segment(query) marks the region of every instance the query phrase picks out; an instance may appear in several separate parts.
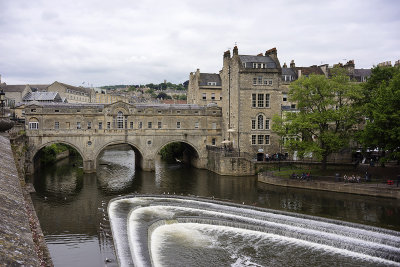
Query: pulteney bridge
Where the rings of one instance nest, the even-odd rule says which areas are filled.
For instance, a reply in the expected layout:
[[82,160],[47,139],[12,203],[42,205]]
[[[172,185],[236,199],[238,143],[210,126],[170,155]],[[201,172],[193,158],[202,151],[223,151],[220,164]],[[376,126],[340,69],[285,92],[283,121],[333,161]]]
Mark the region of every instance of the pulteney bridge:
[[111,104],[61,104],[47,103],[41,104],[33,103],[25,107],[26,127],[28,140],[27,163],[26,169],[28,174],[32,174],[34,170],[35,157],[42,148],[53,143],[62,143],[71,146],[77,150],[83,159],[83,168],[85,172],[96,172],[97,157],[107,146],[119,144],[129,144],[135,152],[135,161],[137,166],[148,171],[154,170],[154,159],[161,149],[166,145],[173,142],[183,142],[187,147],[184,159],[197,168],[206,168],[207,160],[207,154],[206,145],[220,144],[222,140],[221,129],[222,118],[221,109],[215,105],[202,106],[194,105],[137,104],[119,102]]

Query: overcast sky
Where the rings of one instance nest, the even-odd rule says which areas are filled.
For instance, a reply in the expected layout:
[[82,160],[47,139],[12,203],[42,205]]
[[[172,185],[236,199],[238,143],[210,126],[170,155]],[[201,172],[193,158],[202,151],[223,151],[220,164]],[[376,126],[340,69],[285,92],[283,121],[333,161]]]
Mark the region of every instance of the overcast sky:
[[7,84],[46,84],[58,81],[74,85],[91,84],[95,86],[118,84],[132,84],[159,83],[165,80],[175,83],[181,83],[188,79],[190,72],[199,68],[202,72],[217,73],[222,67],[223,52],[234,47],[236,41],[240,54],[255,55],[276,46],[281,64],[294,59],[297,66],[307,66],[324,63],[332,64],[354,59],[357,68],[369,68],[383,61],[394,61],[400,59],[400,1],[372,0],[309,1],[285,0],[266,1],[250,0],[211,1],[207,0],[185,1],[101,0],[0,0],[0,73]]

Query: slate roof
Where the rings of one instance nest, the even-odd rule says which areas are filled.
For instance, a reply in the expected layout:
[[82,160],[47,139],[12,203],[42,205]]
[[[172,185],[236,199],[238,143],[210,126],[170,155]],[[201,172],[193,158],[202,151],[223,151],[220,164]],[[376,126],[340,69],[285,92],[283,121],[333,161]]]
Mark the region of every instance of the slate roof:
[[368,77],[371,76],[371,69],[354,69],[354,76],[364,77]]
[[208,84],[208,82],[216,82],[216,86],[221,86],[221,79],[219,74],[211,73],[200,73],[199,84],[201,86],[207,86]]
[[86,93],[90,95],[91,91],[91,89],[87,88],[74,86],[59,82],[58,83],[64,86],[69,89],[82,92]]
[[243,55],[239,55],[239,57],[242,63],[246,63],[246,68],[252,68],[252,63],[265,63],[267,64],[267,68],[277,68],[275,61],[270,57],[268,56],[261,56]]
[[321,68],[315,65],[314,66],[306,67],[296,67],[295,69],[297,73],[299,69],[300,71],[301,69],[301,75],[308,75],[312,74],[321,75],[325,75]]
[[282,75],[290,75],[296,77],[297,77],[297,74],[293,69],[289,68],[282,68]]
[[47,86],[48,88],[49,84],[41,84],[33,85],[29,84],[30,87],[32,91],[42,91],[42,92],[47,90]]
[[6,86],[2,86],[2,88],[4,91],[5,92],[23,92],[26,86],[27,85],[4,85]]
[[50,101],[59,102],[62,100],[58,92],[31,92],[27,94],[21,99],[24,101]]

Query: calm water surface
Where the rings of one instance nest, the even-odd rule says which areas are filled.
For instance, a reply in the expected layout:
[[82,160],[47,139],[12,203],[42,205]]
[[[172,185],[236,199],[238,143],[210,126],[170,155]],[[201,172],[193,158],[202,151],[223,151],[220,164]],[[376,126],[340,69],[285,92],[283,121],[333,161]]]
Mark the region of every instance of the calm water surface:
[[[31,195],[55,266],[117,266],[107,211],[107,203],[114,197],[134,193],[191,195],[217,198],[250,205],[326,217],[376,226],[400,231],[400,201],[396,200],[326,192],[287,188],[257,183],[256,177],[242,177],[220,176],[209,171],[196,169],[179,164],[168,164],[158,161],[155,172],[134,171],[134,152],[128,147],[120,147],[105,151],[100,157],[100,165],[96,174],[83,174],[78,161],[73,159],[66,159],[58,162],[54,165],[42,168],[34,177],[34,185],[37,192]],[[106,258],[112,261],[105,263]]]

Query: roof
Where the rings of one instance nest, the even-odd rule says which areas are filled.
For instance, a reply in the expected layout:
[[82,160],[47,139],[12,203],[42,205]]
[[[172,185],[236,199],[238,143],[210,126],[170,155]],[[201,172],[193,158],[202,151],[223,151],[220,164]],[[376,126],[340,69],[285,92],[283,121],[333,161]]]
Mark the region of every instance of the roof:
[[23,92],[26,87],[26,85],[4,85],[6,86],[2,86],[2,88],[4,91],[5,92]]
[[54,101],[56,102],[61,101],[61,97],[60,97],[58,92],[31,92],[27,94],[21,99],[24,101]]
[[221,79],[219,74],[211,73],[200,73],[199,84],[200,86],[204,86],[208,85],[208,82],[216,82],[216,86],[221,86]]
[[58,83],[69,89],[73,89],[72,90],[84,92],[90,95],[91,94],[91,90],[90,88],[80,87],[74,86],[59,82],[55,82]]
[[247,63],[266,63],[268,69],[269,68],[277,68],[275,61],[270,57],[268,56],[261,56],[243,55],[239,55],[239,57],[242,63],[246,63],[246,67],[252,68],[252,66],[247,66]]
[[299,69],[300,71],[301,69],[301,75],[308,75],[312,74],[321,75],[325,75],[321,68],[315,65],[308,67],[296,67],[295,69],[297,73]]
[[286,75],[297,76],[297,73],[291,68],[282,68],[282,75]]
[[354,76],[367,77],[371,76],[371,69],[354,69]]
[[30,87],[32,91],[46,91],[48,86],[50,85],[48,84],[39,84],[33,85],[29,84],[29,88]]

